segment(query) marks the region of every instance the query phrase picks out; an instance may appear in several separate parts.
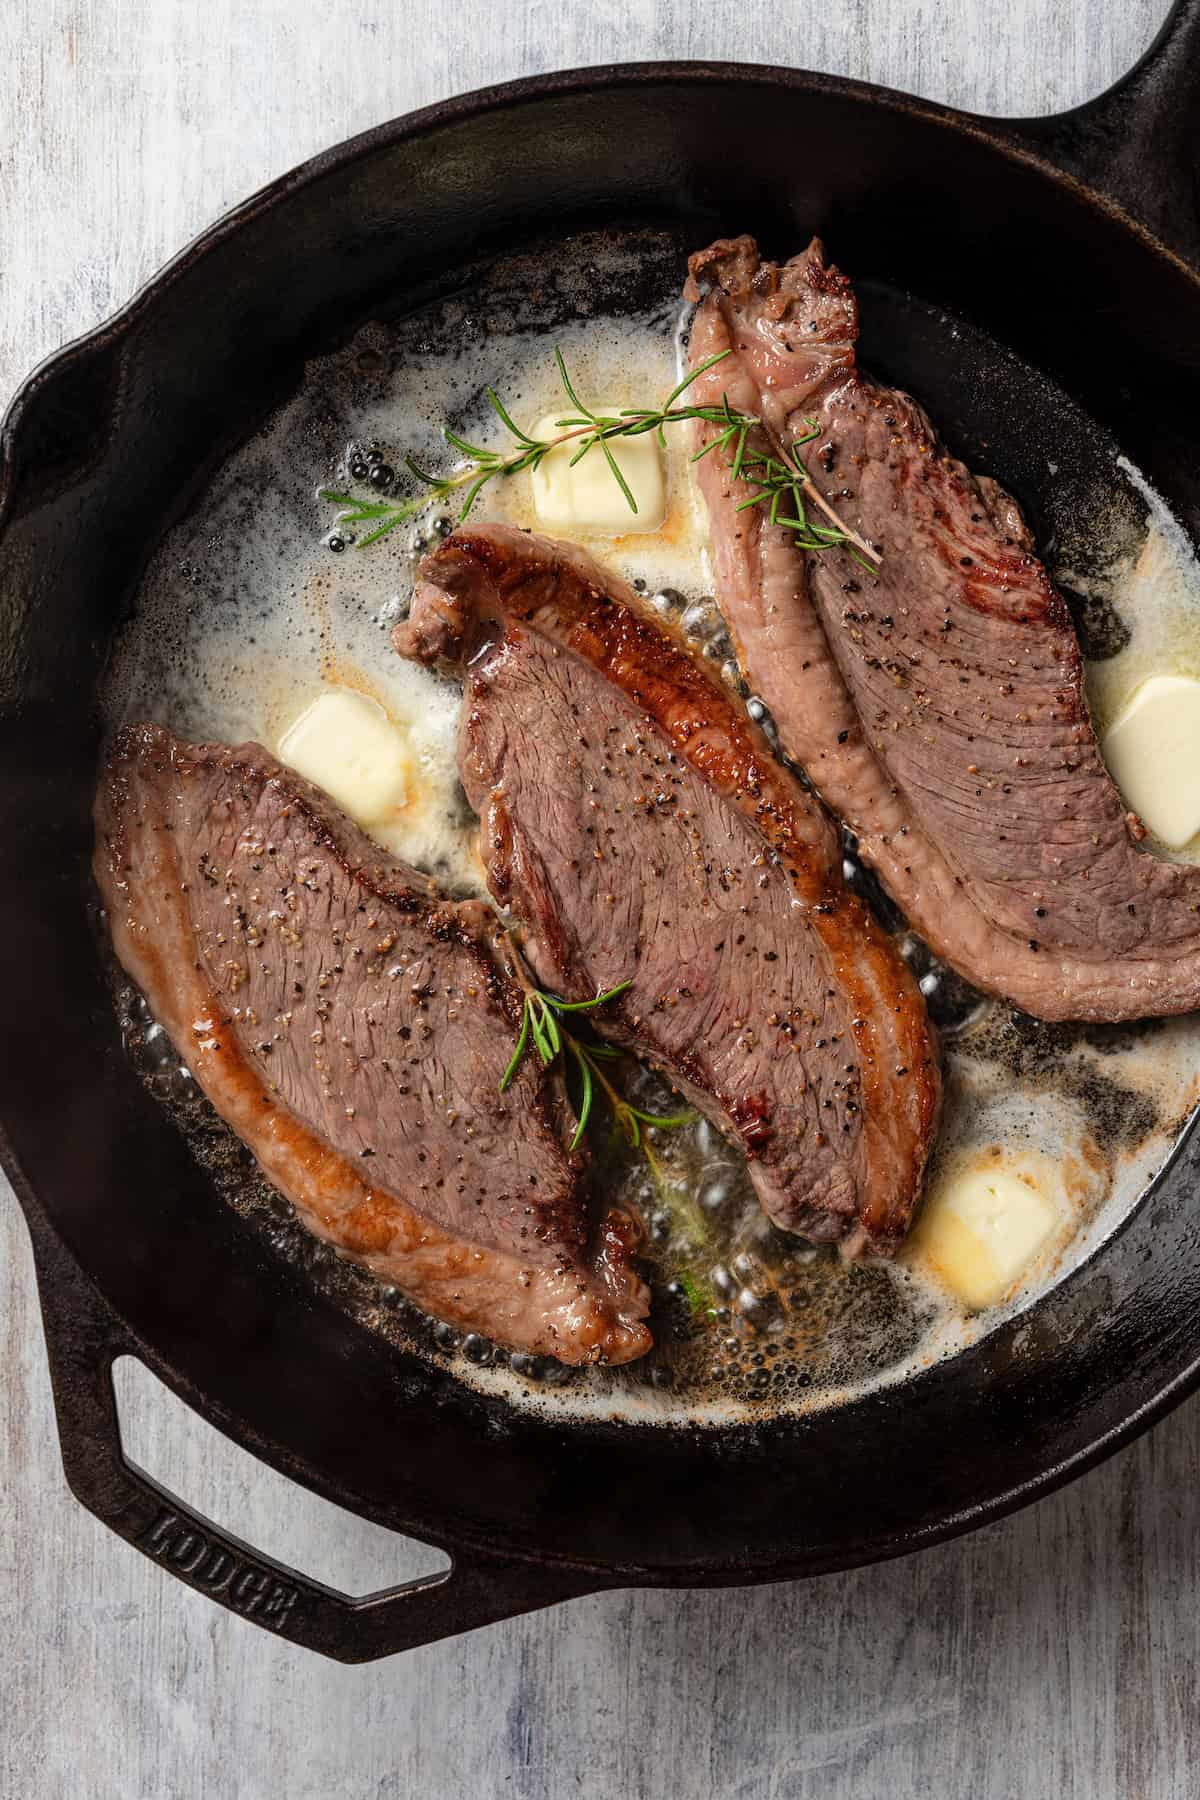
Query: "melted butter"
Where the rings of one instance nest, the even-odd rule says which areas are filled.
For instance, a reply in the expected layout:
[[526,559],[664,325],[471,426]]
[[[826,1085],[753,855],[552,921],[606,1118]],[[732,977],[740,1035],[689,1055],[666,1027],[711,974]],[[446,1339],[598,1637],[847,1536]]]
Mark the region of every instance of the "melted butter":
[[1136,812],[1145,826],[1169,849],[1185,848],[1200,831],[1200,682],[1189,676],[1155,674],[1139,687],[1102,738],[1102,753],[1128,807]]
[[1076,1221],[1067,1203],[1068,1182],[1080,1167],[1075,1158],[1047,1159],[997,1143],[943,1165],[937,1179],[931,1183],[905,1253],[942,1283],[952,1297],[974,1311],[990,1307],[1012,1297],[1050,1254],[1055,1239],[1061,1248]]
[[[709,1422],[841,1403],[963,1348],[1021,1307],[1104,1239],[1165,1160],[1200,1087],[1200,1032],[1191,1018],[1118,1031],[1042,1027],[985,1002],[947,1040],[947,1109],[930,1181],[989,1158],[1042,1177],[1058,1220],[1003,1305],[972,1314],[916,1246],[895,1265],[855,1266],[773,1230],[758,1211],[743,1159],[706,1123],[652,1137],[657,1173],[595,1130],[599,1188],[643,1219],[659,1346],[646,1364],[618,1371],[541,1372],[556,1385],[531,1384],[528,1359],[465,1359],[358,1272],[310,1239],[212,1124],[162,1034],[122,989],[128,1040],[147,1079],[173,1109],[229,1199],[371,1330],[449,1361],[457,1377],[518,1404],[596,1416]],[[388,847],[461,894],[484,891],[475,830],[454,770],[461,698],[455,685],[395,656],[388,634],[409,603],[418,555],[454,519],[438,507],[367,549],[328,547],[335,509],[317,498],[318,487],[346,485],[350,448],[376,445],[396,464],[403,449],[441,470],[450,467],[438,430],[444,419],[470,439],[499,447],[510,441],[483,394],[490,382],[522,424],[562,407],[552,353],[558,343],[578,388],[630,406],[659,401],[679,379],[678,256],[671,252],[658,300],[639,313],[601,316],[585,281],[572,318],[539,319],[539,298],[476,311],[454,300],[397,327],[369,326],[345,349],[309,364],[297,393],[217,474],[194,511],[160,546],[115,654],[105,696],[110,723],[153,717],[189,738],[277,744],[296,717],[330,686],[353,689],[381,707],[406,748],[405,802],[387,828]],[[1125,651],[1087,669],[1089,697],[1101,728],[1146,675],[1164,669],[1200,675],[1199,587],[1177,526],[1155,506],[1142,550],[1109,572],[1106,593],[1133,628]],[[656,532],[580,536],[589,550],[684,623],[714,662],[728,657],[713,608],[706,521],[690,467],[690,428],[667,432],[665,517]],[[493,481],[474,514],[538,529],[527,476]],[[651,1110],[671,1104],[663,1086],[644,1073],[633,1084]],[[942,975],[906,936],[904,948],[935,993]]]
[[1107,578],[1108,592],[1130,633],[1128,645],[1116,655],[1087,666],[1087,693],[1095,727],[1102,736],[1146,681],[1156,675],[1173,674],[1200,680],[1200,573],[1190,552],[1183,554],[1175,534],[1152,514],[1150,527],[1137,555]]
[[277,745],[280,760],[328,793],[344,811],[383,841],[409,805],[412,777],[405,739],[375,700],[347,686],[328,686],[293,722]]
[[[1200,567],[1187,539],[1161,499],[1128,463],[1121,466],[1148,505],[1148,529],[1142,545],[1091,582],[1124,623],[1129,640],[1117,654],[1086,666],[1087,697],[1094,725],[1102,744],[1115,726],[1126,735],[1140,705],[1160,687],[1157,677],[1175,677],[1200,683]],[[1154,773],[1118,764],[1117,773],[1128,773],[1131,804],[1150,793],[1150,802],[1144,806],[1145,822],[1151,830],[1161,822],[1166,847],[1181,861],[1200,863],[1200,832],[1187,837],[1188,817],[1200,809],[1200,778],[1185,757],[1172,767],[1163,758],[1164,745],[1150,732],[1135,747],[1136,755],[1155,758]],[[1174,792],[1159,821],[1152,791],[1158,781],[1174,783]]]
[[[647,534],[659,530],[666,512],[663,455],[653,433],[645,432],[633,437],[617,437],[607,442],[608,458],[597,445],[579,455],[583,440],[570,439],[549,452],[528,474],[535,512],[544,529],[552,534],[614,537],[628,533]],[[560,435],[560,415],[550,413],[535,424],[530,435],[546,443]],[[619,418],[624,409],[620,402],[591,402],[591,410],[605,417]]]
[[[595,529],[580,523],[570,535],[629,582],[648,592],[667,589],[693,593],[711,592],[707,519],[691,471],[692,427],[681,423],[666,429],[662,455],[666,500],[662,521],[651,533],[632,528],[624,532],[617,528],[624,512],[620,506],[611,514],[615,529]],[[613,409],[660,404],[680,380],[680,346],[675,333],[584,325],[564,329],[555,335],[575,387],[582,393],[603,393]],[[519,424],[573,412],[559,388],[556,369],[545,338],[537,335],[526,348],[511,376],[512,414]],[[537,510],[533,485],[527,474],[493,481],[479,503],[477,514],[535,531],[548,531]],[[482,421],[484,435],[478,440],[490,449],[504,450],[513,442],[494,415]]]

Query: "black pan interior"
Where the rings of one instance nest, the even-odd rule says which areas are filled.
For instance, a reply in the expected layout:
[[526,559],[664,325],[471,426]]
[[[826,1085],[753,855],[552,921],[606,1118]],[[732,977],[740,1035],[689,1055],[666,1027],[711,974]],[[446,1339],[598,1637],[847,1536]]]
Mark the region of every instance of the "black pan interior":
[[[220,480],[221,503],[202,495],[184,531],[156,555],[150,586],[169,595],[168,617],[155,607],[149,654],[166,658],[132,716],[164,718],[177,730],[192,730],[160,689],[171,677],[170,616],[211,613],[224,632],[232,615],[251,644],[260,628],[257,603],[236,604],[239,582],[225,563],[228,543],[266,548],[266,583],[291,592],[296,566],[271,557],[272,534],[298,526],[305,569],[337,564],[337,575],[380,600],[393,584],[391,560],[336,556],[321,540],[332,513],[311,508],[312,487],[358,437],[362,410],[387,419],[380,442],[394,463],[412,427],[403,373],[416,357],[476,355],[476,375],[508,391],[515,330],[532,331],[538,342],[524,353],[550,367],[552,348],[572,326],[603,331],[606,321],[632,315],[670,340],[681,319],[680,285],[690,244],[678,229],[612,227],[533,242],[454,274],[448,293],[414,309],[407,293],[343,353],[309,366],[285,416],[283,468],[258,441]],[[728,1332],[728,1320],[695,1335],[686,1304],[667,1291],[667,1273],[657,1266],[655,1349],[629,1368],[595,1374],[540,1359],[516,1359],[526,1399],[564,1411],[599,1392],[604,1407],[624,1419],[645,1402],[697,1420],[714,1400],[735,1417],[748,1402],[758,1416],[825,1402],[830,1390],[889,1377],[919,1348],[931,1309],[920,1289],[892,1280],[878,1264],[842,1266],[833,1250],[792,1264],[786,1237],[768,1233],[775,1276],[795,1291],[772,1336]],[[1060,388],[965,321],[891,288],[874,283],[862,292],[863,354],[872,368],[930,398],[957,451],[1037,502],[1039,537],[1048,555],[1077,572],[1098,549],[1100,566],[1139,540],[1142,506],[1116,465],[1116,447]],[[340,1257],[305,1230],[187,1077],[120,969],[114,966],[114,990],[136,1065],[172,1112],[224,1195],[280,1254],[305,1266],[314,1285],[362,1324],[475,1384],[480,1361],[508,1363],[503,1351],[436,1326],[393,1289]],[[1092,1121],[1125,1150],[1163,1124],[1157,1107],[1107,1077],[1085,1087]],[[1046,1075],[1081,1042],[1110,1039],[1092,1030],[999,1024],[1011,1053]],[[930,1003],[941,1028],[974,1014],[982,998],[955,981]],[[477,435],[485,401],[477,391],[446,420],[469,437]],[[865,891],[880,904],[885,929],[896,913],[860,870]],[[1086,603],[1090,638],[1106,617],[1096,600]],[[726,1262],[717,1225],[706,1262]],[[596,1184],[607,1195],[613,1167],[602,1162]],[[759,1211],[748,1195],[751,1226]]]
[[[1111,476],[1110,431],[1194,530],[1200,523],[1198,313],[1194,280],[1077,191],[936,112],[807,78],[696,70],[567,81],[478,112],[452,106],[413,130],[386,129],[243,210],[122,319],[35,381],[6,427],[8,503],[0,556],[0,826],[13,873],[1,896],[11,1030],[0,1048],[0,1104],[12,1161],[59,1234],[171,1384],[278,1466],[365,1513],[439,1541],[508,1545],[517,1556],[574,1559],[629,1579],[738,1579],[842,1565],[910,1547],[1012,1504],[1085,1459],[1191,1376],[1200,1288],[1191,1139],[1142,1207],[1101,1253],[1026,1315],[959,1358],[850,1409],[716,1433],[559,1425],[501,1413],[359,1328],[222,1204],[125,1061],[84,913],[98,672],[149,550],[226,445],[242,439],[295,380],[303,357],[345,340],[372,312],[452,286],[489,248],[596,226],[666,226],[690,244],[743,228],[784,254],[816,229],[866,286],[865,332],[880,372],[913,386],[963,453],[1013,486],[1043,532],[1065,532],[1071,511],[1044,481],[1049,445],[1092,486]],[[967,326],[971,356],[946,357],[946,313]],[[755,172],[721,148],[753,141]]]

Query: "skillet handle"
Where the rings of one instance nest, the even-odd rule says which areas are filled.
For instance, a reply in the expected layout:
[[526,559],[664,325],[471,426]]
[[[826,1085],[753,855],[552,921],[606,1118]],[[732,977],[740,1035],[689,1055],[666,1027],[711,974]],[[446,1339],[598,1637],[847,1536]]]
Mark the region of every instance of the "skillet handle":
[[1132,70],[1104,93],[1071,111],[1042,118],[1002,121],[1000,129],[1114,203],[1196,268],[1200,270],[1200,0],[1175,0],[1155,40]]
[[287,1641],[346,1663],[364,1663],[593,1591],[605,1584],[588,1571],[528,1564],[472,1550],[468,1555],[441,1545],[453,1558],[451,1570],[361,1598],[348,1597],[267,1557],[191,1510],[128,1460],[122,1447],[111,1368],[119,1355],[140,1355],[137,1344],[50,1232],[33,1229],[35,1259],[64,1470],[72,1492],[97,1519],[191,1587]]

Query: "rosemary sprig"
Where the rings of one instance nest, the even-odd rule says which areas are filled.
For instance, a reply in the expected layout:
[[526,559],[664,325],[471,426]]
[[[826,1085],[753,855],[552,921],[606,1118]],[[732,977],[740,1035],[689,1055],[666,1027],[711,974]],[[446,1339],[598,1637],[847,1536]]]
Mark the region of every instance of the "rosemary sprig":
[[[558,347],[554,353],[560,383],[575,412],[556,421],[556,436],[538,440],[520,428],[492,387],[486,387],[487,400],[518,448],[508,453],[473,443],[445,426],[444,440],[465,459],[463,466],[446,475],[430,472],[406,452],[402,461],[419,486],[418,494],[399,500],[369,500],[331,489],[319,489],[319,498],[340,507],[337,525],[372,524],[373,528],[356,543],[363,549],[436,502],[464,492],[456,522],[463,523],[482,490],[491,480],[536,469],[549,453],[567,443],[577,443],[569,462],[572,467],[598,447],[631,511],[637,515],[637,501],[612,451],[611,442],[655,432],[665,448],[665,426],[688,421],[703,421],[721,428],[691,460],[733,448],[729,464],[734,481],[744,480],[757,489],[737,510],[766,505],[772,523],[793,530],[799,547],[819,553],[841,544],[872,573],[879,564],[878,552],[843,523],[818,489],[797,453],[819,433],[815,421],[787,447],[747,454],[750,433],[763,424],[756,416],[734,411],[725,395],[717,405],[676,404],[701,375],[733,353],[730,348],[717,353],[688,373],[656,408],[630,408],[613,415],[594,412],[581,400]],[[810,519],[803,497],[826,518],[824,526]]]
[[432,497],[428,494],[422,494],[402,502],[366,500],[351,494],[322,489],[318,492],[320,498],[343,508],[336,518],[339,525],[355,524],[366,521],[383,521],[367,534],[356,540],[357,548],[364,548],[386,535],[397,526],[416,516],[428,506]]
[[571,467],[598,445],[631,510],[637,514],[637,502],[612,453],[610,440],[633,438],[655,429],[664,443],[664,426],[690,420],[724,421],[728,408],[679,406],[675,403],[700,375],[732,352],[723,350],[688,374],[657,408],[631,408],[616,414],[599,414],[584,406],[568,373],[561,350],[555,348],[555,359],[562,387],[575,413],[556,422],[556,436],[538,440],[519,428],[492,387],[485,389],[490,406],[519,447],[510,454],[470,442],[448,427],[442,427],[445,441],[467,459],[464,466],[445,476],[431,472],[406,453],[401,460],[423,491],[412,497],[399,501],[361,500],[349,493],[321,488],[319,498],[343,508],[335,522],[341,526],[379,519],[377,527],[356,543],[363,549],[435,502],[465,491],[456,522],[464,522],[483,487],[497,477],[507,477],[537,468],[549,453],[565,444],[578,441]]
[[581,1141],[590,1119],[597,1088],[607,1097],[617,1126],[631,1146],[650,1156],[649,1147],[642,1142],[642,1125],[667,1129],[684,1124],[694,1116],[689,1110],[671,1115],[651,1113],[633,1105],[613,1086],[600,1064],[615,1059],[620,1053],[608,1046],[580,1039],[562,1022],[566,1015],[589,1013],[615,998],[632,984],[627,980],[587,1001],[570,1003],[529,984],[518,962],[517,971],[526,990],[521,1024],[514,1052],[500,1082],[501,1094],[510,1086],[531,1041],[544,1068],[561,1058],[573,1062],[580,1080],[579,1098],[575,1103],[577,1126],[569,1147],[573,1152]]
[[717,1312],[717,1302],[715,1294],[709,1282],[688,1269],[681,1269],[677,1277],[679,1287],[693,1317],[715,1317]]
[[628,979],[588,1000],[570,1003],[534,986],[514,944],[513,967],[526,995],[515,1049],[499,1085],[502,1094],[511,1083],[531,1042],[542,1065],[547,1068],[559,1058],[572,1063],[578,1076],[577,1125],[569,1149],[576,1150],[590,1122],[597,1090],[608,1099],[615,1127],[645,1159],[658,1201],[672,1216],[685,1244],[684,1259],[675,1272],[678,1289],[694,1318],[716,1316],[717,1298],[705,1274],[689,1266],[689,1259],[701,1256],[708,1234],[706,1224],[694,1197],[665,1167],[642,1128],[674,1129],[695,1117],[691,1110],[670,1114],[654,1113],[632,1104],[612,1083],[601,1065],[620,1059],[621,1052],[610,1046],[577,1037],[563,1021],[569,1015],[591,1013],[629,989]]
[[[756,490],[734,508],[737,512],[766,507],[770,523],[792,530],[797,546],[817,554],[838,545],[847,547],[848,554],[871,574],[877,571],[879,555],[866,541],[840,521],[814,483],[798,453],[821,434],[816,420],[805,418],[806,430],[793,438],[790,445],[746,455],[746,431],[738,427],[735,458],[731,466],[734,478],[746,481]],[[805,504],[805,494],[829,522],[823,524],[811,518]],[[702,455],[713,446],[711,442],[697,455]]]

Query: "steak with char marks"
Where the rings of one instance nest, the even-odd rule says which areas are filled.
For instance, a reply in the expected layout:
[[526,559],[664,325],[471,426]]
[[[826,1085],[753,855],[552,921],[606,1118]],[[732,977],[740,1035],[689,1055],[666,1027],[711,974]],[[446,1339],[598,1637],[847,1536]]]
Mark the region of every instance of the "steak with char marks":
[[624,1362],[648,1350],[647,1291],[628,1266],[629,1220],[612,1213],[599,1233],[590,1232],[579,1192],[582,1164],[565,1149],[572,1127],[560,1082],[527,1057],[504,1096],[498,1090],[519,1026],[523,997],[505,960],[497,920],[478,902],[456,903],[366,838],[321,791],[282,767],[257,745],[190,747],[156,726],[122,732],[106,765],[97,798],[95,867],[117,954],[210,1100],[312,1231],[398,1287],[435,1317],[565,1362]]
[[394,634],[401,653],[462,668],[466,687],[459,765],[468,795],[481,815],[481,845],[492,893],[520,921],[527,957],[543,985],[577,1002],[628,980],[629,990],[591,1017],[601,1034],[658,1068],[745,1151],[762,1206],[782,1227],[853,1250],[892,1248],[910,1222],[938,1115],[940,1082],[937,1054],[919,989],[893,945],[842,880],[838,833],[811,797],[783,770],[744,713],[671,634],[639,612],[635,595],[579,551],[504,526],[462,527],[425,560],[410,619]]
[[[815,422],[818,434],[798,454],[841,520],[880,551],[879,568],[869,573],[841,547],[809,555],[761,510],[736,510],[750,492],[717,448],[697,464],[711,519],[719,597],[747,678],[774,715],[783,744],[858,837],[859,850],[930,947],[970,981],[1044,1019],[1123,1020],[1200,1006],[1200,870],[1170,864],[1139,847],[1144,832],[1105,769],[1088,715],[1079,649],[1069,612],[1038,559],[1018,506],[992,481],[974,476],[945,450],[925,412],[908,396],[873,380],[856,365],[857,308],[848,279],[826,262],[819,241],[781,267],[761,259],[752,238],[720,241],[690,260],[689,297],[701,300],[689,345],[693,367],[721,351],[732,351],[688,390],[696,404],[728,400],[765,423],[754,447],[789,446]],[[699,426],[702,445],[716,428]]]

